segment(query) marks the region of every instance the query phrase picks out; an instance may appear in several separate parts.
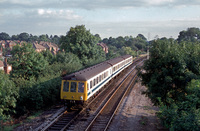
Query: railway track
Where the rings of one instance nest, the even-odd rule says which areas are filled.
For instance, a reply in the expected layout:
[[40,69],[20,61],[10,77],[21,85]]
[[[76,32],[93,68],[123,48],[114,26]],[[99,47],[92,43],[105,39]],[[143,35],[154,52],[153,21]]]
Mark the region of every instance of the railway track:
[[95,116],[93,120],[90,123],[85,130],[86,131],[104,131],[108,129],[109,125],[111,122],[114,116],[114,115],[118,109],[118,108],[122,101],[125,96],[133,86],[137,78],[137,72],[134,70],[133,70],[125,80],[119,85],[118,89],[114,92],[110,98],[101,109]]
[[[69,112],[66,111],[62,113],[55,119],[49,124],[44,128],[40,131],[56,131],[73,130],[77,130],[76,127],[77,121],[81,122],[81,120],[84,124],[80,127],[81,130],[85,129],[89,130],[92,129],[92,126],[88,128],[88,124],[86,123],[93,121],[94,115],[101,110],[101,109],[106,102],[109,101],[112,96],[112,95],[116,90],[121,89],[118,87],[124,83],[125,83],[123,79],[129,79],[131,78],[131,74],[134,74],[133,71],[135,69],[136,65],[133,64],[133,65],[128,68],[133,70],[128,72],[127,74],[128,70],[127,70],[123,72],[114,80],[112,80],[116,82],[112,82],[107,85],[106,88],[102,89],[101,93],[98,94],[98,97],[93,98],[88,104],[86,108],[84,108],[81,110],[73,110]],[[89,115],[88,113],[88,108],[90,111]],[[117,88],[112,88],[112,87],[116,87]],[[112,104],[108,104],[106,105],[110,105]],[[126,74],[126,75],[123,74],[127,73]],[[108,87],[110,86],[111,88]],[[116,92],[115,94],[117,94]],[[113,108],[115,108],[114,106]],[[110,119],[109,121],[111,121]],[[92,123],[91,125],[93,125]]]

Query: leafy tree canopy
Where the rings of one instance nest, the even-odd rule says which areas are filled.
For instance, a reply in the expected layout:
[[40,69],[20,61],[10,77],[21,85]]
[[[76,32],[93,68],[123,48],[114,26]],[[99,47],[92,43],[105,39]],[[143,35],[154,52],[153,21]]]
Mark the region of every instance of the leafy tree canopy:
[[181,131],[186,130],[199,131],[200,129],[200,87],[200,80],[193,80],[188,84],[187,89],[187,94],[184,99],[175,104],[176,103],[173,103],[169,106],[162,105],[159,112],[158,113],[158,117],[162,120],[164,125],[171,130]]
[[86,30],[85,26],[83,25],[79,25],[81,26],[72,27],[71,26],[70,31],[68,31],[66,36],[62,37],[60,41],[61,49],[63,49],[67,52],[70,52],[77,55],[82,62],[83,65],[87,65],[90,64],[91,60],[98,60],[100,61],[105,60],[105,55],[101,48],[97,45],[99,38],[91,34],[89,30]]
[[199,28],[191,27],[193,28],[189,28],[185,31],[182,31],[180,32],[177,40],[180,42],[183,41],[189,41],[193,42],[200,41],[200,29]]
[[187,83],[191,81],[191,79],[197,79],[199,76],[199,63],[200,65],[199,56],[200,58],[199,49],[200,49],[198,44],[193,44],[193,47],[187,48],[186,49],[185,44],[179,44],[175,42],[177,41],[165,40],[157,40],[152,43],[152,47],[150,50],[150,59],[146,61],[144,65],[144,69],[146,70],[146,73],[142,74],[142,78],[143,84],[147,86],[148,87],[147,94],[152,100],[155,104],[159,104],[158,98],[160,98],[162,102],[166,105],[168,105],[172,102],[176,102],[183,97],[184,97],[186,91],[186,87]]
[[18,37],[19,40],[24,41],[28,41],[29,39],[29,34],[25,32],[21,33],[20,33]]
[[0,40],[10,40],[11,39],[9,35],[7,33],[3,32],[1,33],[0,34]]
[[13,58],[9,59],[9,63],[12,64],[12,68],[11,75],[13,78],[20,78],[29,79],[32,77],[36,78],[39,76],[40,72],[40,71],[44,70],[48,63],[47,62],[44,58],[42,54],[35,52],[34,47],[33,49],[32,44],[24,44],[20,47],[19,45],[13,47],[12,52],[11,50],[12,57]]

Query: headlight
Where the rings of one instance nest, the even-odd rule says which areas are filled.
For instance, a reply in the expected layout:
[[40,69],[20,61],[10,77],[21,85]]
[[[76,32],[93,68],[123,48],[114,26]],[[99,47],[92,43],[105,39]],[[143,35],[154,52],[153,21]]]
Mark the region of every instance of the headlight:
[[83,100],[83,96],[82,97],[81,95],[80,100]]

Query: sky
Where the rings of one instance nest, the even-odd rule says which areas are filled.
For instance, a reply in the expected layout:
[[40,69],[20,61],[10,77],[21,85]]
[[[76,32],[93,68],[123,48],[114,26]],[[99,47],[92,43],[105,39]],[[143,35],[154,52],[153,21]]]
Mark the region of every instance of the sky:
[[171,38],[171,37],[176,39],[178,36],[180,31],[186,30],[191,27],[195,27],[200,28],[200,5],[200,0],[0,0],[0,32],[7,32],[10,36],[19,34],[23,32],[26,32],[30,34],[37,35],[47,34],[50,35],[65,35],[69,31],[71,27],[75,27],[77,25],[85,25],[86,29],[89,30],[93,34],[99,34],[102,39],[105,38],[123,36],[131,36],[135,37],[139,34],[143,34],[147,39],[153,39],[156,37],[162,38],[163,37]]

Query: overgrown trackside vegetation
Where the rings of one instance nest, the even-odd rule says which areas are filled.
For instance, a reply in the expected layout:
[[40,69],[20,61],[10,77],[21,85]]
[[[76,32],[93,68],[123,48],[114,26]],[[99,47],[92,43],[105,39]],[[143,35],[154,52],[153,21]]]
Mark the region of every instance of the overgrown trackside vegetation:
[[200,130],[200,40],[199,38],[200,30],[196,28],[190,28],[186,31],[181,31],[177,42],[177,40],[162,38],[164,39],[158,39],[151,42],[150,59],[145,62],[144,67],[145,72],[142,76],[142,83],[147,86],[147,91],[144,93],[149,97],[150,97],[154,104],[160,106],[160,112],[158,112],[158,116],[162,119],[164,125],[171,130]]

